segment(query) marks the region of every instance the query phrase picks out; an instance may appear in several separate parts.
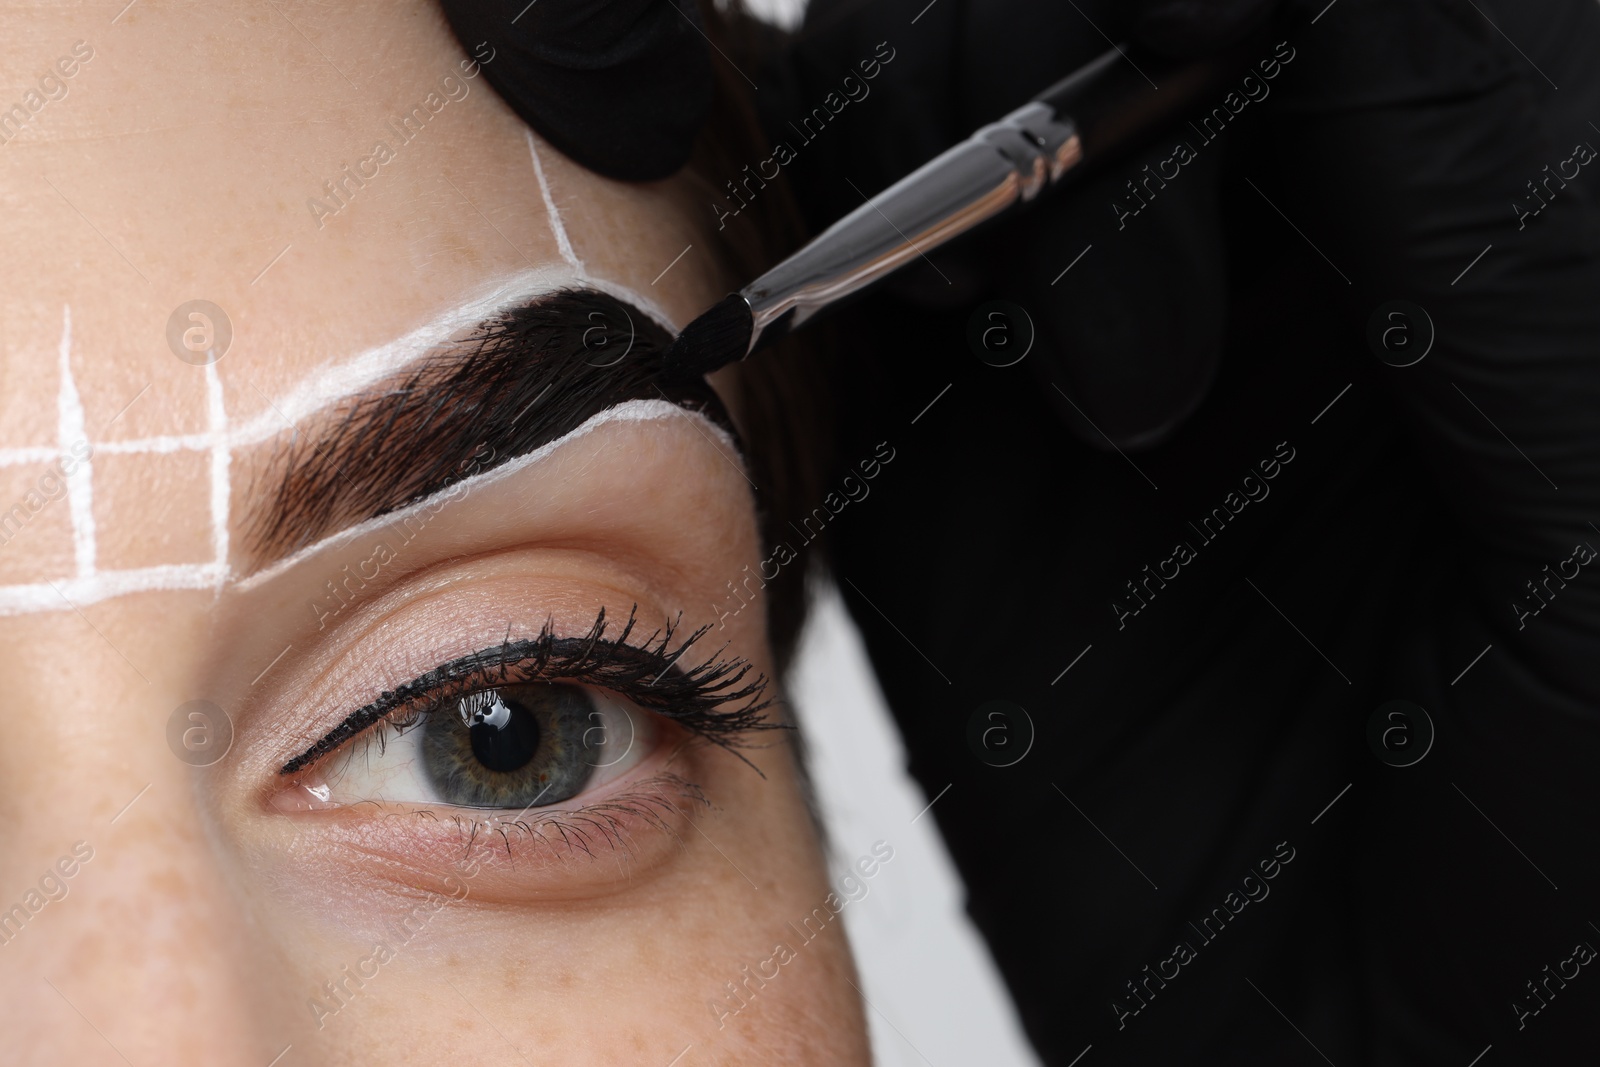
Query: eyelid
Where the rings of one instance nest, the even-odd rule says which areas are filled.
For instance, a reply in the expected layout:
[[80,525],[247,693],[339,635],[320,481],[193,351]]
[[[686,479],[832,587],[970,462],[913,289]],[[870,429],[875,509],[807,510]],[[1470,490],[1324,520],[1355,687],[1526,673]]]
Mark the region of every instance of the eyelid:
[[[418,893],[470,884],[470,899],[479,905],[549,906],[568,899],[590,902],[611,893],[637,889],[649,872],[677,856],[697,813],[710,809],[711,800],[692,772],[686,778],[682,743],[666,746],[627,776],[602,786],[582,802],[521,812],[398,802],[377,818],[366,804],[280,816],[276,847],[292,851],[297,862],[339,866],[341,878],[319,890],[339,893],[358,911],[370,907],[374,892],[398,891],[410,900]],[[611,853],[624,857],[626,862],[594,862]]]
[[[764,674],[745,682],[752,665],[740,658],[709,660],[685,671],[678,661],[711,627],[704,626],[687,636],[669,653],[677,630],[671,622],[636,646],[626,643],[636,624],[638,608],[635,604],[619,637],[605,640],[606,614],[603,607],[588,634],[581,638],[557,637],[548,621],[535,639],[503,642],[500,646],[462,656],[429,671],[351,713],[323,737],[279,769],[280,776],[289,776],[312,766],[370,728],[409,707],[425,715],[453,697],[478,689],[511,682],[573,680],[612,690],[746,760],[737,750],[741,735],[757,730],[790,728],[786,724],[767,721],[764,714],[772,702],[762,698],[767,682]],[[730,703],[739,705],[729,710],[719,710]]]

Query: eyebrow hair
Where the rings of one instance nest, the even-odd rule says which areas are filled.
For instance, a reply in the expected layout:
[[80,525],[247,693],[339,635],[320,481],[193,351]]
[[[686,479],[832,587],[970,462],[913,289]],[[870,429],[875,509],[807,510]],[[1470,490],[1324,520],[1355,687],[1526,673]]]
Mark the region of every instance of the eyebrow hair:
[[395,511],[560,438],[606,408],[634,399],[663,398],[702,413],[733,434],[732,423],[716,394],[703,381],[663,383],[661,355],[671,338],[666,330],[623,301],[591,289],[568,288],[503,311],[402,374],[346,400],[311,430],[298,429],[251,484],[251,509],[241,527],[251,570],[282,558],[339,529]]

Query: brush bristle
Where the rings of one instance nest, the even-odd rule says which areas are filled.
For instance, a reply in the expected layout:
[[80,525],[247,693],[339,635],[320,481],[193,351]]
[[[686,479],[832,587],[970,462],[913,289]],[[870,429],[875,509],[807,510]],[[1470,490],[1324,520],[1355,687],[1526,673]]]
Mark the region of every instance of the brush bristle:
[[735,294],[724,299],[687,325],[671,343],[663,355],[663,374],[670,380],[685,380],[701,377],[745,356],[749,350],[754,324],[750,307],[743,297]]

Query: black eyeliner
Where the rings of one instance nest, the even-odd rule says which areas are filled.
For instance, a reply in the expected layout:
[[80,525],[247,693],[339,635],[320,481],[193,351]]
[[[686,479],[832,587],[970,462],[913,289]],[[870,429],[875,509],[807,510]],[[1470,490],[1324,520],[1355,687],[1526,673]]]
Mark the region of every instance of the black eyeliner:
[[[427,715],[446,701],[479,689],[541,681],[587,682],[613,691],[714,743],[732,749],[741,733],[761,729],[785,728],[785,724],[768,722],[763,714],[772,701],[761,699],[768,681],[763,674],[746,683],[751,665],[741,658],[714,659],[686,671],[677,665],[683,654],[711,628],[708,624],[693,632],[669,652],[677,630],[671,623],[637,646],[626,643],[636,624],[637,604],[615,640],[605,640],[606,618],[604,608],[585,637],[557,637],[548,620],[537,637],[515,641],[507,640],[494,647],[470,653],[432,669],[353,712],[309,748],[283,765],[280,776],[299,772],[403,708],[416,706],[415,716]],[[729,710],[717,710],[728,704],[739,705]]]

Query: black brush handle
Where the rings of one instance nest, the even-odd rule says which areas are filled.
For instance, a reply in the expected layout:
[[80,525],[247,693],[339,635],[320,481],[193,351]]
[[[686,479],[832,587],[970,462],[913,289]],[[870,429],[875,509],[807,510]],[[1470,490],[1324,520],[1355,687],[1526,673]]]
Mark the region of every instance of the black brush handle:
[[1147,146],[1157,134],[1186,115],[1212,104],[1221,107],[1226,93],[1254,60],[1265,56],[1267,33],[1264,27],[1224,51],[1198,59],[1175,60],[1132,45],[1118,45],[1034,98],[1074,124],[1084,159],[1074,173],[1083,175]]

